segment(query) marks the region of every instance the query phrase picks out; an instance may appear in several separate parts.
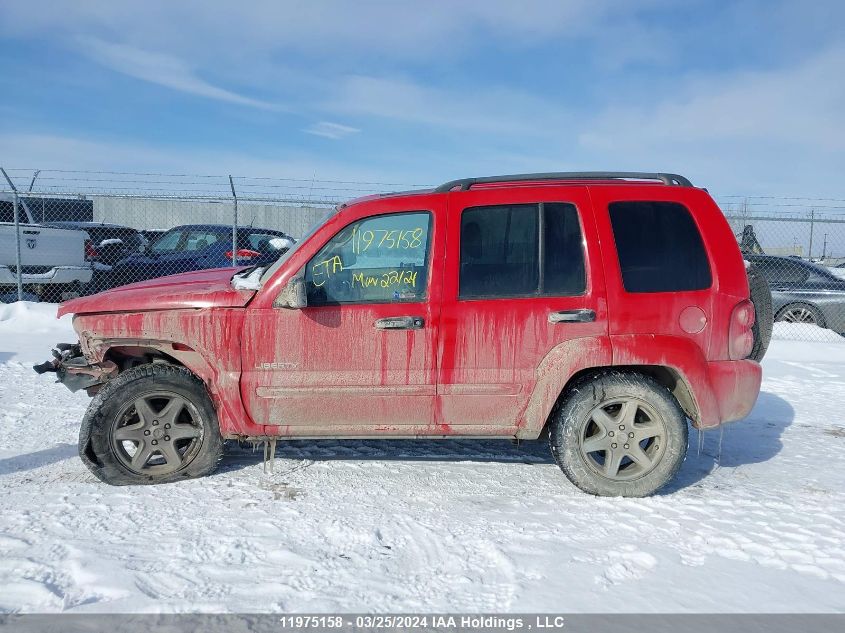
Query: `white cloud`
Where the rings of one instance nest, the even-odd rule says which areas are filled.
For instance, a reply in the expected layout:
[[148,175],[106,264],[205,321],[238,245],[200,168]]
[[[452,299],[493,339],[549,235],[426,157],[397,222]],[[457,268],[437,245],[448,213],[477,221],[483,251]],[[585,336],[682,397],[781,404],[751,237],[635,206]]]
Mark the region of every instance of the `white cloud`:
[[589,147],[603,148],[661,143],[764,142],[783,142],[829,150],[845,150],[845,83],[836,79],[845,70],[845,49],[840,48],[824,52],[800,64],[772,70],[695,77],[685,82],[679,82],[673,94],[636,107],[618,104],[609,106],[581,136],[582,142]]
[[323,106],[327,110],[351,115],[383,118],[451,131],[456,130],[510,136],[522,134],[544,134],[543,125],[562,126],[570,114],[565,107],[517,90],[494,86],[471,90],[437,88],[405,79],[353,75],[338,82],[331,97]]
[[123,44],[112,43],[91,37],[77,39],[81,51],[94,62],[123,74],[179,91],[217,100],[253,107],[268,109],[275,109],[274,105],[263,101],[247,97],[214,85],[199,77],[195,69],[182,60],[170,55],[148,51]]
[[[325,152],[286,152],[284,159],[255,152],[241,152],[230,148],[200,147],[180,144],[162,145],[122,139],[68,136],[59,134],[4,133],[0,134],[0,166],[11,169],[28,183],[33,171],[22,174],[21,168],[44,170],[38,181],[45,185],[48,170],[76,170],[98,172],[135,172],[161,174],[185,174],[220,175],[219,179],[197,181],[188,177],[184,180],[198,183],[197,188],[218,189],[227,196],[230,186],[226,175],[280,178],[339,180],[354,182],[424,184],[424,180],[407,179],[408,174],[386,165],[351,163],[327,156]],[[65,180],[55,182],[55,186],[69,186]],[[161,179],[140,177],[139,181],[156,181]]]
[[666,4],[669,0],[640,0],[621,3],[611,0],[534,0],[528,5],[505,0],[476,0],[419,2],[324,0],[317,2],[255,0],[247,5],[221,0],[187,0],[180,2],[157,0],[129,4],[104,0],[51,0],[49,8],[33,9],[32,0],[5,0],[0,7],[0,30],[13,36],[38,30],[66,36],[106,32],[136,46],[195,55],[199,58],[217,57],[221,52],[230,57],[253,57],[256,53],[285,49],[332,55],[341,50],[347,56],[367,51],[413,58],[438,57],[470,46],[475,33],[513,34],[515,38],[510,44],[521,46],[525,41],[556,37],[576,37],[598,33],[608,18],[620,20],[656,5]]
[[334,140],[339,140],[360,132],[360,129],[353,127],[336,123],[323,121],[314,124],[304,129],[303,131],[310,134]]

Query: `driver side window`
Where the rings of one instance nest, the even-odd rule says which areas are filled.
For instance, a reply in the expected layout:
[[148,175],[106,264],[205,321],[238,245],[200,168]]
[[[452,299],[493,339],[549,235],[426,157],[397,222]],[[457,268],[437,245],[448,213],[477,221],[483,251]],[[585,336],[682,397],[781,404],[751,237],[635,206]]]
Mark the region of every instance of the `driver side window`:
[[422,210],[368,217],[344,227],[307,263],[305,271],[305,282],[309,306],[330,305],[349,303],[377,303],[418,302],[426,299],[427,271],[431,214]]

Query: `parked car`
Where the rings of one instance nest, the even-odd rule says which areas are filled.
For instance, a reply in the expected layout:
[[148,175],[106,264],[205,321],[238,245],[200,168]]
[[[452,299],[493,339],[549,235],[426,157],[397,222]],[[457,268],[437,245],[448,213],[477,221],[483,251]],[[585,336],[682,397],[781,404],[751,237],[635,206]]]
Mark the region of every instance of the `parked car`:
[[88,234],[89,240],[86,244],[86,255],[89,261],[96,261],[108,265],[112,265],[132,253],[142,252],[145,241],[140,231],[129,227],[113,224],[92,222],[70,221],[45,222],[45,226],[81,230]]
[[772,292],[774,320],[793,323],[812,324],[845,335],[845,280],[833,273],[825,267],[799,258],[759,255],[749,255],[745,257],[761,272],[766,279]]
[[128,227],[114,224],[76,221],[59,221],[46,223],[47,226],[85,231],[89,237],[85,244],[86,258],[92,265],[92,280],[83,286],[83,294],[92,294],[112,287],[112,269],[115,264],[133,253],[142,252],[146,244],[146,240],[138,230]]
[[42,300],[60,300],[80,293],[84,284],[89,283],[92,277],[92,268],[85,255],[88,236],[85,232],[71,228],[60,228],[36,223],[26,202],[22,198],[18,200],[19,237],[17,237],[14,222],[14,198],[8,194],[0,194],[0,296],[5,300],[15,300],[17,296],[17,249],[20,253],[22,284],[28,296]]
[[113,271],[112,287],[184,272],[229,266],[236,265],[267,265],[274,261],[294,244],[293,239],[282,231],[261,228],[243,227],[237,229],[237,249],[232,249],[232,226],[223,225],[200,224],[175,227],[162,234],[141,253],[134,253],[116,264]]
[[168,231],[164,229],[144,229],[140,231],[140,232],[145,241],[145,247],[154,242],[164,234]]
[[62,304],[59,315],[72,313],[80,342],[61,346],[61,357],[37,367],[37,371],[56,371],[61,383],[95,394],[81,426],[80,457],[99,479],[115,485],[176,481],[213,472],[221,456],[223,438],[264,440],[271,460],[277,439],[407,437],[535,439],[547,432],[555,460],[572,483],[590,494],[640,496],[653,493],[672,479],[685,459],[689,418],[695,428],[711,428],[747,416],[759,393],[762,366],[752,359],[754,313],[745,266],[730,226],[709,194],[678,175],[631,173],[559,173],[456,180],[431,190],[362,198],[341,207],[268,268],[215,269],[141,283]]

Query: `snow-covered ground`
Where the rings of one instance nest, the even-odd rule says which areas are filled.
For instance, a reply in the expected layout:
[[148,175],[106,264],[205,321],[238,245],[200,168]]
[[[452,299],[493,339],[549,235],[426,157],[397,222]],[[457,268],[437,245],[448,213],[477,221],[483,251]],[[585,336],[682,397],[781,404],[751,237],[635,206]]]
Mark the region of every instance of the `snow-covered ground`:
[[[676,482],[659,496],[641,500],[593,498],[577,491],[554,465],[544,444],[470,441],[299,442],[281,445],[274,475],[263,475],[259,453],[235,449],[211,478],[157,487],[111,488],[94,480],[76,456],[76,430],[89,399],[32,373],[30,363],[44,360],[53,342],[72,340],[68,321],[55,322],[53,306],[22,304],[0,307],[0,610],[5,611],[402,611],[729,611],[843,611],[845,605],[845,344],[775,340],[766,359],[763,392],[749,419],[705,435],[699,454],[697,433],[692,433],[690,453]],[[776,335],[794,338],[794,332],[776,326]]]

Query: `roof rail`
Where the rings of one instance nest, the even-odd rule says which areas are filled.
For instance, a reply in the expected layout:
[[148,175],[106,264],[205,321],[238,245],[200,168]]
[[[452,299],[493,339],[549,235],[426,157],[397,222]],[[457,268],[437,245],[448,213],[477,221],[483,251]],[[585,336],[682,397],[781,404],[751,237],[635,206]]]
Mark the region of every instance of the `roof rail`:
[[535,181],[550,180],[597,180],[620,179],[659,180],[665,184],[686,187],[693,187],[692,183],[686,178],[677,174],[644,172],[551,172],[547,173],[532,173],[459,179],[447,182],[434,189],[435,193],[447,192],[459,187],[461,191],[469,190],[473,184],[503,182]]

